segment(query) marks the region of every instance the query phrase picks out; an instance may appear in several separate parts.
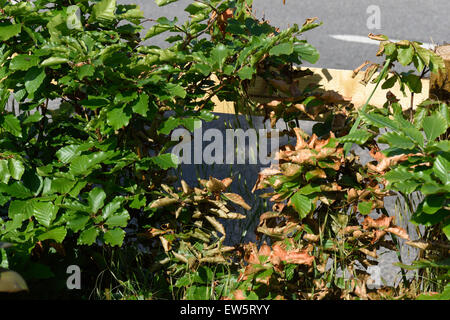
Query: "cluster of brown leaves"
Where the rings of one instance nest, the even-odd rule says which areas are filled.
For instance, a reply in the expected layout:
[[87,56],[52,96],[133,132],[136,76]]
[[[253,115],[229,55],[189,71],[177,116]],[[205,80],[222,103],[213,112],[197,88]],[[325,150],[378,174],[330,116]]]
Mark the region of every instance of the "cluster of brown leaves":
[[[180,261],[192,265],[197,262],[226,263],[223,253],[233,251],[235,247],[224,247],[222,244],[226,236],[225,228],[218,219],[244,219],[245,215],[230,211],[227,200],[247,210],[252,209],[242,197],[236,194],[225,192],[233,181],[230,177],[219,181],[211,176],[209,180],[200,180],[200,185],[204,188],[191,188],[185,181],[181,182],[180,192],[176,192],[166,185],[161,185],[167,195],[158,199],[151,203],[150,208],[164,208],[172,217],[167,223],[155,228],[150,228],[139,236],[149,239],[159,238],[161,245],[166,253],[172,253]],[[191,216],[192,222],[189,226],[181,224],[178,219],[183,210],[187,210]],[[188,258],[179,252],[180,245],[186,247],[189,252],[194,253],[195,258]],[[204,244],[203,250],[196,249],[189,243],[191,238],[196,241],[201,240]],[[219,240],[218,232],[222,235]]]
[[[259,174],[252,192],[269,187],[276,189],[269,200],[276,203],[273,210],[280,212],[285,208],[285,197],[279,191],[285,181],[291,181],[294,177],[299,183],[298,189],[315,180],[319,180],[322,194],[316,199],[327,205],[331,205],[342,200],[346,201],[346,205],[352,205],[356,211],[360,202],[368,202],[372,204],[372,209],[384,208],[384,198],[392,194],[381,187],[386,183],[381,176],[392,166],[407,159],[408,155],[386,157],[373,146],[370,153],[376,161],[370,162],[363,166],[359,162],[359,157],[352,154],[345,156],[342,145],[336,140],[334,135],[331,131],[328,139],[320,139],[314,134],[310,137],[299,128],[294,128],[294,132],[297,139],[296,145],[284,145],[274,157],[279,161],[278,165],[263,169]],[[341,183],[342,175],[329,175],[326,171],[331,169],[335,172],[341,172],[346,175],[351,175],[351,179],[358,183],[358,187],[349,187]]]
[[230,8],[219,14],[215,11],[213,11],[210,18],[209,23],[210,24],[212,24],[215,20],[223,36],[226,32],[226,28],[228,24],[228,19],[232,18],[234,14],[234,10]]
[[[275,242],[271,247],[265,243],[258,249],[255,243],[249,243],[243,246],[244,256],[244,260],[247,264],[244,271],[239,276],[238,281],[244,281],[254,274],[264,270],[274,268],[275,271],[282,272],[285,264],[294,264],[311,266],[314,261],[314,256],[310,255],[312,247],[310,247],[303,249],[295,248],[292,241],[291,244],[292,248],[288,249],[286,243],[279,241],[281,242]],[[265,277],[257,277],[255,281],[269,285],[271,276]]]
[[[351,97],[345,97],[334,91],[330,90],[314,94],[317,103],[306,104],[301,102],[307,98],[299,88],[299,80],[294,80],[288,83],[286,80],[270,79],[264,80],[272,87],[282,94],[278,96],[269,97],[273,100],[267,102],[263,102],[258,105],[258,109],[265,114],[265,119],[269,119],[273,128],[277,121],[286,116],[291,117],[295,114],[298,119],[305,120],[322,121],[331,116],[333,117],[336,130],[341,129],[345,126],[350,113],[345,106],[350,106]],[[253,96],[258,97],[258,95]]]
[[[272,266],[275,272],[269,277],[257,279],[257,282],[266,284],[273,288],[272,280],[283,271],[283,263],[295,263],[290,258],[289,250],[282,251],[281,260],[278,260],[278,245],[287,241],[293,243],[293,236],[300,232],[304,232],[293,247],[293,256],[298,258],[297,263],[309,266],[305,276],[312,275],[310,262],[314,261],[315,272],[325,275],[321,278],[314,277],[314,294],[310,294],[312,288],[299,288],[300,282],[285,284],[306,299],[343,298],[347,299],[358,298],[369,299],[381,296],[380,290],[368,289],[367,285],[370,281],[368,274],[360,270],[355,270],[354,275],[345,289],[325,285],[327,261],[334,255],[344,256],[348,267],[353,270],[354,262],[359,261],[365,268],[378,263],[368,257],[377,259],[377,250],[381,247],[397,250],[394,243],[384,236],[393,235],[406,240],[410,240],[406,230],[394,224],[394,218],[382,215],[376,219],[366,216],[362,223],[358,223],[357,215],[348,214],[347,207],[353,207],[356,214],[359,202],[372,202],[372,209],[384,207],[384,197],[390,195],[383,187],[381,178],[390,166],[406,159],[402,157],[386,157],[374,147],[371,152],[375,161],[362,166],[355,155],[345,156],[342,147],[331,132],[328,139],[320,139],[314,135],[310,137],[298,127],[293,130],[297,139],[296,145],[283,146],[276,156],[280,164],[261,170],[253,191],[269,187],[273,188],[274,192],[265,195],[274,203],[272,211],[262,214],[256,231],[257,235],[268,235],[274,242],[272,248],[265,244],[258,250],[254,244],[250,244],[245,247],[245,260],[247,264],[239,279],[244,280]],[[320,186],[320,194],[316,199],[329,208],[318,207],[314,210],[324,210],[333,212],[330,226],[335,236],[331,238],[324,230],[325,226],[311,215],[301,220],[296,211],[292,208],[286,194],[291,194],[283,187],[286,182],[295,182],[299,184],[291,188],[295,192],[312,182]],[[341,180],[343,175],[350,175],[351,180],[359,185],[350,187]],[[237,299],[244,296],[243,292],[236,291],[233,297]],[[330,171],[342,173],[332,175]],[[346,248],[344,244],[350,245],[351,249]],[[326,240],[327,246],[321,245]]]
[[[299,128],[294,128],[297,139],[296,146],[286,145],[282,147],[275,157],[280,163],[279,167],[266,168],[260,172],[255,186],[253,191],[265,188],[270,185],[268,178],[275,175],[281,175],[289,177],[296,175],[303,170],[304,166],[315,167],[308,171],[317,177],[325,179],[327,176],[323,169],[330,168],[336,171],[340,169],[344,162],[344,156],[343,149],[334,138],[336,138],[331,131],[329,139],[320,140],[314,133],[306,142],[304,138],[306,134]],[[332,184],[323,186],[327,190],[340,190],[340,187]],[[276,183],[272,187],[277,187]]]

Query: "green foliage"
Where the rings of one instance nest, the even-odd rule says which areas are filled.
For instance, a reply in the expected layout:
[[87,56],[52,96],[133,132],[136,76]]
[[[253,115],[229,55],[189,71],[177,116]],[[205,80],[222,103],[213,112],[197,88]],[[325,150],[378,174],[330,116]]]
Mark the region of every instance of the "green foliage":
[[[448,106],[444,103],[436,103],[436,108],[427,107],[424,111],[420,121],[410,122],[400,114],[395,114],[393,120],[379,114],[368,114],[361,111],[361,117],[367,124],[380,128],[387,127],[392,130],[380,136],[380,142],[389,144],[389,148],[382,152],[387,156],[393,157],[403,154],[407,155],[406,160],[391,167],[384,177],[389,181],[389,188],[407,195],[415,191],[420,191],[425,197],[410,220],[415,223],[429,226],[440,224],[448,239],[450,239],[447,226],[450,212],[448,208],[450,197],[450,154],[447,145],[449,140],[443,139],[449,128],[449,124],[446,118],[449,111]],[[418,109],[417,114],[424,109]]]
[[[147,31],[145,39],[164,33],[170,33],[170,47],[165,49],[152,45],[144,45],[140,35],[144,15],[137,5],[119,5],[116,0],[87,1],[39,0],[32,2],[5,3],[0,11],[0,239],[16,244],[17,249],[11,257],[11,264],[20,267],[29,280],[50,276],[63,272],[62,266],[72,264],[74,257],[85,257],[98,262],[98,252],[126,245],[128,238],[160,226],[169,213],[159,216],[151,205],[163,192],[162,182],[167,182],[169,169],[177,167],[178,160],[166,151],[173,145],[170,135],[174,129],[182,126],[192,131],[196,120],[214,120],[212,95],[232,101],[240,101],[249,81],[266,70],[318,59],[318,52],[305,41],[297,38],[303,31],[318,25],[300,28],[296,25],[282,32],[265,22],[260,22],[251,14],[251,1],[193,1],[185,10],[191,15],[183,25],[163,17]],[[30,260],[37,261],[42,268],[29,273],[25,267]],[[199,209],[180,208],[182,220]],[[205,242],[209,237],[200,229],[192,234]],[[138,223],[137,231],[125,231],[133,218]],[[156,255],[166,254],[164,243],[156,246]],[[209,216],[208,225],[219,229],[219,224]],[[155,1],[160,7],[176,1]],[[173,192],[174,186],[165,186],[164,192]],[[198,291],[187,296],[198,296]]]

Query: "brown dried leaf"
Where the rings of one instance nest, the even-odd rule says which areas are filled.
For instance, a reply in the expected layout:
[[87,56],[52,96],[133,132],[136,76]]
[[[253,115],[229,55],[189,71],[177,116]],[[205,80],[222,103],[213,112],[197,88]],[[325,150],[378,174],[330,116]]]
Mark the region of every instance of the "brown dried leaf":
[[403,239],[410,240],[409,236],[405,229],[402,228],[397,226],[393,226],[386,229],[384,230],[386,231],[394,234],[399,237]]
[[345,97],[333,90],[329,90],[325,92],[319,97],[319,98],[328,104],[333,104],[346,103],[351,101],[352,99],[352,97]]
[[307,233],[303,235],[303,239],[307,241],[314,242],[318,242],[320,240],[320,236],[318,235],[316,235]]
[[388,228],[391,224],[394,218],[395,217],[389,217],[382,215],[380,217],[375,220],[369,216],[366,217],[362,224],[364,229],[366,230],[370,228]]
[[262,246],[260,248],[258,254],[260,256],[265,256],[269,257],[271,253],[271,249],[270,246],[269,246],[264,242]]
[[308,172],[308,173],[314,176],[314,177],[323,179],[327,178],[325,171],[319,168],[317,168],[315,169]]
[[379,66],[376,64],[371,64],[366,70],[364,76],[364,78],[360,81],[364,86],[368,84],[377,70],[378,70]]
[[233,193],[224,193],[225,197],[234,203],[240,206],[246,210],[251,210],[251,208],[240,195]]
[[345,234],[349,234],[354,232],[360,230],[360,227],[358,226],[348,226],[346,227],[341,231]]
[[251,242],[245,245],[244,246],[244,250],[245,252],[244,259],[247,263],[252,264],[260,264],[260,262],[258,256],[258,251],[257,247],[255,243],[254,243]]
[[221,181],[226,188],[228,188],[231,184],[233,180],[232,178],[226,178]]
[[174,204],[178,202],[178,200],[176,199],[166,197],[154,201],[150,206],[150,208],[159,208],[167,206]]
[[373,251],[371,251],[365,248],[359,248],[358,250],[367,255],[373,258],[377,259],[378,257],[376,251],[376,249],[373,249]]
[[358,73],[365,67],[369,64],[370,64],[370,61],[365,61],[365,62],[355,69],[354,68],[352,78],[355,78]]
[[263,169],[258,175],[257,181],[255,182],[255,186],[253,187],[252,192],[255,192],[256,190],[263,189],[266,187],[265,183],[265,179],[270,176],[276,175],[281,173],[280,169],[279,168],[275,166],[271,166],[271,167]]
[[289,94],[290,94],[290,88],[291,86],[286,81],[282,80],[267,78],[269,79],[266,79],[269,83],[271,85],[276,89],[284,93]]
[[162,230],[155,228],[150,228],[152,229],[148,229],[145,233],[139,234],[142,236],[149,238],[151,238],[165,234],[169,232],[171,232],[171,230]]
[[214,217],[209,216],[205,216],[205,217],[208,221],[215,229],[215,230],[219,232],[225,236],[226,235],[225,230],[222,224],[217,221]]
[[185,263],[189,263],[188,259],[184,256],[174,251],[175,252],[172,252],[175,257],[176,258],[181,261]]
[[384,234],[385,236],[387,232],[385,231],[388,229],[384,230],[376,229],[378,230],[375,230],[373,234],[374,236],[374,237],[371,242],[371,244],[373,244],[377,242],[383,237],[384,237]]
[[171,247],[169,242],[165,237],[161,236],[159,237],[162,244],[163,248],[166,253],[169,252]]
[[192,190],[186,182],[187,181],[181,180],[181,184],[183,193],[183,195],[187,195],[191,193],[192,193],[193,190]]
[[312,265],[312,264],[314,260],[314,256],[309,255],[309,253],[305,250],[301,250],[297,249],[289,251],[284,250],[279,244],[274,244],[272,247],[273,250],[271,258],[273,259],[273,257],[277,257],[281,260],[286,262],[287,263],[299,264]]
[[376,35],[372,33],[369,33],[368,37],[373,40],[382,41],[386,41],[386,37],[384,35],[380,34]]
[[234,300],[245,300],[247,299],[242,290],[238,289],[233,292],[233,296]]
[[222,264],[227,263],[226,259],[222,256],[217,256],[213,257],[204,257],[198,260],[202,263],[213,263]]
[[347,191],[347,200],[349,203],[355,201],[359,199],[359,197],[356,189],[352,188]]
[[[384,174],[387,169],[388,169],[393,166],[394,166],[400,162],[404,161],[408,159],[410,155],[408,155],[402,154],[404,155],[399,155],[387,158],[387,157],[382,158],[381,162],[379,162],[375,167],[373,164],[369,163],[367,165],[368,168],[378,173]],[[381,157],[384,155],[375,154],[377,155],[371,155],[374,156]]]
[[209,192],[218,193],[223,191],[227,188],[223,182],[213,177],[210,177],[209,181],[206,183],[206,187]]
[[[307,18],[302,26],[303,26],[303,27],[313,23],[320,18],[316,17],[312,17],[314,18]],[[283,4],[285,4],[285,0],[283,0]]]

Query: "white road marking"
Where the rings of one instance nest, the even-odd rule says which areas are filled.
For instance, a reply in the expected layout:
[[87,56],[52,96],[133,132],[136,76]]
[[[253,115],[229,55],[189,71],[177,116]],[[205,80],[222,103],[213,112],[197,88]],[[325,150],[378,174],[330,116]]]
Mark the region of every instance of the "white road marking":
[[[380,42],[369,38],[364,36],[352,35],[330,35],[332,38],[343,41],[353,42],[367,44],[379,45]],[[421,47],[432,50],[435,48],[435,45],[430,43],[423,43]],[[398,40],[391,39],[389,40],[393,42],[397,42],[401,40]]]

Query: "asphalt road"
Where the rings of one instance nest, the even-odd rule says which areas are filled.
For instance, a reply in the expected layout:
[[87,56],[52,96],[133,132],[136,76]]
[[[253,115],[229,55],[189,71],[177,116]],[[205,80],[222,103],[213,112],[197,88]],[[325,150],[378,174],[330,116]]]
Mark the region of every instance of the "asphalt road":
[[[343,69],[353,69],[366,60],[378,61],[375,56],[377,49],[376,44],[362,43],[370,32],[377,34],[382,33],[393,39],[400,40],[405,39],[429,43],[442,44],[450,41],[450,0],[444,0],[339,0],[287,0],[284,6],[281,0],[254,0],[253,8],[257,17],[263,17],[280,28],[285,28],[295,23],[301,25],[307,18],[318,17],[324,24],[320,27],[305,33],[304,38],[319,49],[321,57],[315,66],[320,67]],[[189,16],[183,9],[193,0],[181,0],[163,7],[158,7],[153,0],[118,0],[118,3],[128,4],[133,3],[139,4],[147,18],[157,18],[162,16],[173,17],[177,16],[181,22]],[[151,41],[158,45],[164,46],[164,38],[161,37]],[[379,9],[379,20],[374,16]],[[144,24],[147,30],[151,23]]]

